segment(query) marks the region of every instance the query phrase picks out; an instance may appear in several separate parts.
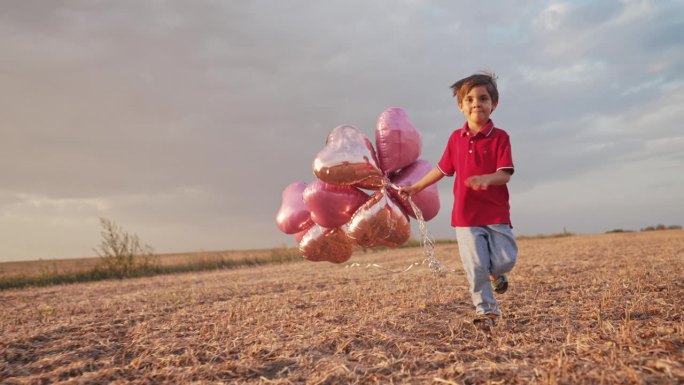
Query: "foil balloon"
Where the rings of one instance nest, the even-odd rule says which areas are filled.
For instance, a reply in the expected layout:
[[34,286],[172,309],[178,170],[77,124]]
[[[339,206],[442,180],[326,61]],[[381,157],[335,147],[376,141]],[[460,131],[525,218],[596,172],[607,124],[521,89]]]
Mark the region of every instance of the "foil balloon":
[[299,249],[305,259],[312,261],[326,261],[336,263],[342,263],[348,261],[353,252],[353,244],[343,229],[339,227],[338,228],[328,229],[315,224],[312,228],[307,231],[300,242]]
[[308,229],[303,231],[295,233],[294,236],[295,242],[298,244],[300,244],[303,238],[308,231]]
[[295,182],[287,186],[282,193],[282,202],[276,217],[276,225],[281,231],[287,234],[294,234],[308,229],[314,224],[311,218],[310,212],[303,200],[303,193],[307,185],[302,182]]
[[303,198],[304,202],[311,213],[311,219],[318,225],[328,228],[333,228],[341,226],[347,223],[358,208],[370,198],[367,194],[353,186],[345,185],[336,185],[317,180],[307,186],[303,193]]
[[317,155],[313,163],[313,173],[321,180],[327,183],[342,185],[355,185],[362,188],[377,189],[382,186],[383,178],[383,172],[377,167],[376,155],[372,145],[368,138],[355,128],[346,124],[333,129],[329,135],[325,146]]
[[404,110],[400,108],[393,107],[385,110],[380,116],[377,121],[375,135],[376,133],[376,144],[378,160],[380,168],[387,174],[394,172],[411,164],[419,158],[422,148],[422,142],[419,131],[415,127]]
[[[440,208],[440,204],[437,184],[433,184],[416,194],[410,197],[420,210],[425,221],[429,221],[437,215]],[[402,169],[392,177],[392,182],[397,185],[402,186],[409,186],[420,180],[426,174],[433,169],[431,163],[425,160],[419,159],[407,167]],[[415,218],[417,218],[409,202],[407,197],[401,195],[398,190],[390,189],[389,192],[392,197],[402,208],[406,213]]]
[[386,190],[383,188],[375,193],[369,200],[356,211],[349,224],[348,234],[350,238],[354,239],[359,246],[366,247],[380,246],[397,247],[404,243],[409,239],[411,230],[409,219],[402,211],[400,207],[393,202],[387,195]]
[[[422,147],[421,136],[402,108],[388,108],[377,118],[375,134],[375,148],[368,138],[354,127],[347,125],[337,126],[329,133],[325,145],[316,156],[313,163],[313,172],[318,179],[311,184],[294,183],[283,190],[283,201],[276,219],[277,225],[284,233],[293,234],[305,259],[313,261],[325,261],[340,263],[348,260],[357,244],[362,247],[386,246],[397,247],[403,244],[410,238],[411,230],[410,216],[417,217],[412,207],[420,210],[425,221],[435,217],[440,207],[436,184],[432,185],[412,197],[410,201],[398,192],[397,185],[405,186],[415,183],[432,169],[430,163],[419,158]],[[376,190],[370,198],[362,189]]]

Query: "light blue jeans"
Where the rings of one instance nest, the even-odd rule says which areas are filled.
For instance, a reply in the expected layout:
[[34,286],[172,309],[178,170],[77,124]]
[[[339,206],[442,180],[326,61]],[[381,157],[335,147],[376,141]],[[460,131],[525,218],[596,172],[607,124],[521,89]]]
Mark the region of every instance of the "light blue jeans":
[[517,260],[518,248],[512,230],[508,224],[497,224],[488,226],[468,227],[455,227],[460,257],[469,283],[472,300],[478,314],[488,314],[501,315],[494,294],[489,277],[490,273],[497,277],[512,270]]

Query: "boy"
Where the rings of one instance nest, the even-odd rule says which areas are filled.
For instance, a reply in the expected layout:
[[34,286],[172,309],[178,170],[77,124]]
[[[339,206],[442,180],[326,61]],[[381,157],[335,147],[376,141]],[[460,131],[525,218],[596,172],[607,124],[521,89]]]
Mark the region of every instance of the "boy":
[[492,291],[502,294],[509,288],[506,274],[514,267],[517,256],[517,246],[511,228],[508,190],[506,186],[514,170],[509,137],[505,131],[495,127],[489,117],[498,105],[498,92],[494,74],[482,73],[472,75],[458,81],[451,86],[459,108],[466,118],[465,125],[451,134],[442,157],[437,166],[415,184],[401,188],[402,193],[413,195],[446,176],[455,176],[453,190],[454,198],[451,225],[455,227],[460,256],[469,283],[472,300],[478,314],[474,321],[475,325],[486,331],[495,326],[497,318],[501,315]]

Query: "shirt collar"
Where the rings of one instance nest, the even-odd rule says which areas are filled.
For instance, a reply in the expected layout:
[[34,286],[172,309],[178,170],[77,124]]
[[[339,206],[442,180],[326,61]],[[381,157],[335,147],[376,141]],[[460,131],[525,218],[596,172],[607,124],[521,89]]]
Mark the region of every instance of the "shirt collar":
[[[494,129],[494,124],[492,120],[490,119],[487,123],[475,136],[481,135],[486,137],[490,136]],[[462,127],[461,136],[466,136],[470,132],[469,130],[467,120]]]

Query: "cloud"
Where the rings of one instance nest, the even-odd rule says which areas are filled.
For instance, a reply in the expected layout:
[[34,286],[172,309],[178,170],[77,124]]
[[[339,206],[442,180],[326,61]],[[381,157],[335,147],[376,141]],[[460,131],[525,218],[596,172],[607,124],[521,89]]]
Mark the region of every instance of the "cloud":
[[553,87],[566,84],[585,84],[595,82],[606,70],[606,64],[600,61],[579,61],[567,66],[548,68],[520,67],[519,71],[523,80],[533,85],[549,87]]
[[569,12],[571,5],[568,3],[555,3],[550,5],[545,9],[539,13],[538,17],[533,20],[533,24],[547,31],[555,31],[559,29]]
[[58,222],[68,220],[67,216],[74,215],[80,216],[83,213],[103,212],[109,209],[108,203],[101,199],[53,199],[45,196],[25,194],[18,194],[15,201],[9,204],[3,205],[0,215],[3,219],[32,220],[43,218],[47,216]]

